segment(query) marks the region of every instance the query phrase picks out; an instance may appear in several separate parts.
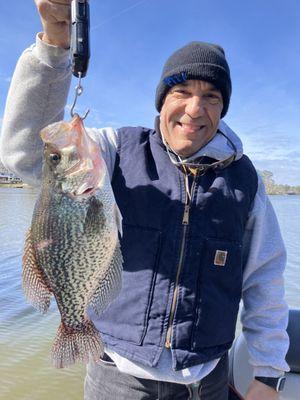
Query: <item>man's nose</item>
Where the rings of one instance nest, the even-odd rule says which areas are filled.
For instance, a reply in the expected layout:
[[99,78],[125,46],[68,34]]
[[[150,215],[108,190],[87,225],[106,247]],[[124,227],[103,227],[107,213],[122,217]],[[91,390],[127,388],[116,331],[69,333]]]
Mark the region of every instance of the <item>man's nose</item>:
[[205,113],[205,106],[203,100],[200,96],[191,96],[187,101],[185,111],[189,116],[193,118],[197,118],[203,116]]

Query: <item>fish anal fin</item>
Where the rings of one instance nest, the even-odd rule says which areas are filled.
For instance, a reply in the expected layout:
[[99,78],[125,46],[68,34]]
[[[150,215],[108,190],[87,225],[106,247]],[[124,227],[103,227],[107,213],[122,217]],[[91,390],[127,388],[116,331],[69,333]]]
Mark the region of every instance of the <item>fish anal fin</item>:
[[116,247],[111,261],[108,267],[104,273],[99,277],[97,287],[92,294],[90,298],[89,303],[92,307],[97,315],[100,315],[107,307],[117,296],[121,290],[122,278],[122,268],[123,260],[119,243]]
[[46,283],[41,270],[37,262],[31,238],[31,232],[29,229],[26,235],[25,243],[22,261],[23,268],[22,275],[22,280],[23,290],[26,298],[29,303],[38,310],[44,314],[48,309],[50,304],[51,292]]
[[53,365],[57,368],[62,368],[70,366],[77,361],[80,361],[87,364],[91,357],[94,361],[98,361],[105,351],[99,333],[92,322],[89,320],[85,320],[83,324],[78,328],[67,327],[62,321],[59,327],[52,348],[51,356]]

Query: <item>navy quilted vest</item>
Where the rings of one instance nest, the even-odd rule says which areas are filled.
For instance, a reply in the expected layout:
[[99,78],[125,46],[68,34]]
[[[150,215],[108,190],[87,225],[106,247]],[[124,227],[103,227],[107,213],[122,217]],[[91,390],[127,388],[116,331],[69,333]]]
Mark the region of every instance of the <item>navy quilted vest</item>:
[[168,325],[174,358],[174,369],[181,369],[220,357],[232,344],[241,294],[243,269],[242,244],[246,221],[257,190],[257,173],[246,155],[223,170],[209,172],[196,178],[190,205],[188,224],[183,224],[186,194],[183,172],[171,163],[162,143],[160,135],[150,129],[130,127],[119,129],[119,145],[112,183],[117,202],[123,217],[123,237],[121,242],[124,259],[123,287],[120,295],[108,308],[102,316],[94,321],[107,345],[121,355],[149,366],[156,366],[166,340]]

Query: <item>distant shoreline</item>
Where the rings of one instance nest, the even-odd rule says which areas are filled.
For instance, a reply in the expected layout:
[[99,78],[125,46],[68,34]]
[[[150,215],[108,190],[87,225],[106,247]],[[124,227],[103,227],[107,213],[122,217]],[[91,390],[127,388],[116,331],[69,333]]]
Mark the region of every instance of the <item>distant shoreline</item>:
[[[35,189],[31,186],[23,183],[0,183],[0,188],[24,188]],[[272,188],[273,190],[272,189],[269,193],[267,189],[267,194],[271,196],[283,195],[290,196],[299,196],[300,194],[299,192],[295,191],[290,191],[284,192],[280,191],[276,193],[276,190],[274,193],[274,188]]]
[[300,186],[289,185],[285,184],[277,184],[274,179],[273,173],[271,171],[263,170],[264,171],[257,170],[257,171],[262,178],[266,189],[266,193],[269,195],[300,195]]
[[32,187],[28,185],[23,183],[0,183],[0,188],[26,188],[30,188]]

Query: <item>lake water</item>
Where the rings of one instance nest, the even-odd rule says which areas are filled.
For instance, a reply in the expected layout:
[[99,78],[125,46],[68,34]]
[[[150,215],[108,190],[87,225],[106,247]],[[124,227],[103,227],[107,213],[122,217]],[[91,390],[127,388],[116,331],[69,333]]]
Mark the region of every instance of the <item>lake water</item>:
[[[60,370],[55,369],[51,366],[49,356],[52,343],[59,321],[59,316],[53,303],[47,315],[41,315],[25,302],[21,287],[21,263],[24,234],[29,225],[36,196],[35,190],[29,189],[20,189],[0,188],[0,400],[63,400],[67,399],[78,400],[83,399],[83,383],[85,372],[84,366],[78,365],[68,369]],[[277,214],[288,252],[288,262],[285,275],[286,279],[286,297],[290,307],[300,308],[300,273],[299,269],[300,249],[299,243],[300,235],[300,196],[272,196],[271,200]]]

